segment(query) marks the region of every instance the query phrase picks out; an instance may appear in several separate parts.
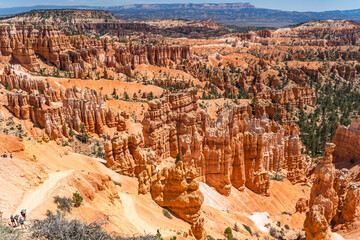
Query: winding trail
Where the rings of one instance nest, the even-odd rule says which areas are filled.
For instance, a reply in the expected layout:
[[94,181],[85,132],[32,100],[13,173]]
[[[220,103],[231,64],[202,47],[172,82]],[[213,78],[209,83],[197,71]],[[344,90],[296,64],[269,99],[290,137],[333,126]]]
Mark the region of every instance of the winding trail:
[[134,201],[130,195],[128,194],[123,193],[119,193],[120,199],[121,199],[124,211],[124,217],[128,219],[128,220],[139,232],[140,233],[148,234],[150,233],[154,234],[156,233],[156,229],[152,226],[147,223],[143,220],[141,218],[138,214],[135,207]]
[[25,194],[22,199],[22,200],[18,206],[16,212],[20,212],[22,208],[23,209],[26,209],[27,213],[30,215],[31,211],[38,207],[46,197],[46,196],[50,190],[54,188],[57,183],[62,179],[70,175],[73,171],[74,170],[66,170],[68,171],[54,172],[49,174],[49,178],[42,184],[40,185],[34,190]]

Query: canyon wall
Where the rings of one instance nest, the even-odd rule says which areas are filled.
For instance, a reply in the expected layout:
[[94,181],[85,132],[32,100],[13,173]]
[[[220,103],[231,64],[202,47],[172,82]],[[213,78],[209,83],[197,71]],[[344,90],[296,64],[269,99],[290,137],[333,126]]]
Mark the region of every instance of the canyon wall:
[[360,186],[350,182],[349,176],[349,172],[347,169],[337,170],[332,162],[333,162],[333,153],[335,149],[335,144],[331,143],[327,143],[325,148],[326,152],[325,156],[320,161],[316,167],[315,172],[315,179],[311,191],[309,203],[309,210],[306,215],[304,226],[306,234],[306,239],[313,240],[328,240],[332,239],[331,233],[333,229],[337,230],[351,227],[351,225],[360,220]]
[[334,154],[334,162],[345,161],[345,160],[360,161],[360,150],[358,146],[360,145],[360,116],[358,118],[352,121],[348,127],[344,126],[340,126],[338,127],[332,140],[332,143],[336,144],[335,150],[333,156]]
[[78,90],[74,88],[63,89],[57,90],[50,87],[45,87],[45,83],[41,80],[33,79],[27,76],[17,75],[9,69],[4,69],[9,72],[0,76],[1,84],[8,88],[17,90],[17,93],[7,93],[8,108],[17,118],[26,120],[28,119],[40,127],[45,129],[45,133],[52,139],[56,139],[62,136],[69,137],[74,129],[77,133],[84,131],[90,133],[107,134],[107,128],[112,128],[116,127],[118,131],[124,131],[126,127],[123,113],[115,113],[113,109],[105,107],[105,99],[103,95],[98,95],[93,92]]
[[197,103],[198,98],[196,90],[189,90],[188,92],[169,95],[161,99],[151,101],[148,111],[145,115],[143,122],[144,139],[146,146],[153,150],[158,158],[163,159],[170,156],[175,158],[179,152],[185,166],[195,169],[199,177],[225,195],[230,195],[231,185],[242,191],[246,187],[259,194],[267,195],[270,183],[269,172],[277,172],[283,169],[288,170],[288,177],[290,181],[295,182],[305,181],[307,166],[307,158],[301,154],[301,145],[298,126],[290,123],[283,126],[276,122],[268,119],[265,109],[259,105],[255,107],[253,115],[251,108],[237,103],[229,110],[222,111],[216,120],[210,118],[204,111],[200,109]]
[[130,75],[132,69],[143,63],[161,66],[174,66],[184,59],[190,59],[190,48],[186,46],[152,45],[134,44],[130,43],[125,46],[118,44],[107,38],[98,39],[92,39],[82,35],[70,36],[66,36],[54,26],[43,26],[36,29],[31,25],[0,25],[0,56],[12,57],[19,63],[30,71],[39,72],[40,70],[41,61],[54,65],[61,70],[68,71],[74,78],[87,78],[91,77],[91,68],[110,68],[117,72],[124,73]]

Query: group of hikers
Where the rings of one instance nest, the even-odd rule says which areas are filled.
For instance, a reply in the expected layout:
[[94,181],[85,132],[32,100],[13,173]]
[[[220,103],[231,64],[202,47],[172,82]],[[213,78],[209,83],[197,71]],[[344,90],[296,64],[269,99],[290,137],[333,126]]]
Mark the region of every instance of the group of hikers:
[[[0,155],[0,157],[5,158],[9,157],[8,156],[7,152],[5,151],[6,152],[2,155]],[[13,157],[11,152],[9,156],[12,160]]]
[[26,219],[26,209],[22,209],[20,212],[20,215],[15,215],[14,217],[12,214],[10,218],[11,224],[14,228],[15,227],[22,226],[20,227],[26,229],[25,221]]

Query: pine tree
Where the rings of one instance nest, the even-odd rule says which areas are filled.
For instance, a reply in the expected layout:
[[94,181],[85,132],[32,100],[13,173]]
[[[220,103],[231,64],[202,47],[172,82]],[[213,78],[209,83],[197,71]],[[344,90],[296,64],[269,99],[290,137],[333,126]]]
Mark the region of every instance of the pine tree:
[[175,166],[178,162],[182,161],[182,160],[179,152],[176,157]]
[[130,100],[129,99],[129,96],[125,90],[124,92],[124,96],[126,101]]

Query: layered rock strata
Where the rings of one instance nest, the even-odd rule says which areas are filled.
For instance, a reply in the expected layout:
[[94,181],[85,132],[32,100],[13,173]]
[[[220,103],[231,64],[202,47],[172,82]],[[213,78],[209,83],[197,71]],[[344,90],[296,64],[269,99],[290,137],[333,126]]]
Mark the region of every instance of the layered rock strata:
[[102,96],[96,96],[89,93],[84,95],[80,98],[63,99],[62,102],[57,103],[49,101],[42,96],[29,95],[18,93],[9,93],[7,96],[9,109],[18,119],[29,119],[36,124],[45,129],[45,132],[52,140],[62,136],[69,137],[70,135],[70,129],[81,133],[83,125],[86,132],[101,134],[106,134],[106,127],[117,127],[118,131],[123,131],[125,128],[125,120],[120,114],[116,115],[112,108],[106,109],[103,98]]
[[107,161],[107,166],[112,169],[125,175],[130,176],[137,176],[146,169],[146,166],[155,166],[158,162],[154,152],[148,148],[144,148],[144,143],[142,135],[133,134],[129,134],[124,132],[117,132],[113,138],[107,135],[107,139],[104,144],[104,149]]
[[139,194],[145,194],[149,192],[156,203],[163,207],[167,208],[177,216],[187,222],[194,223],[199,219],[201,206],[204,200],[204,196],[199,189],[199,183],[196,179],[197,174],[194,169],[191,170],[186,168],[181,160],[174,166],[169,168],[165,168],[160,171],[156,170],[154,166],[150,166],[139,175]]
[[152,64],[160,66],[174,66],[184,59],[190,59],[190,50],[189,46],[149,45],[134,44],[130,43],[125,46],[120,46],[107,38],[99,40],[89,38],[82,35],[72,36],[65,36],[53,26],[49,27],[44,26],[36,29],[31,25],[0,25],[0,56],[12,57],[23,66],[31,71],[39,72],[41,59],[46,63],[55,65],[59,69],[70,72],[73,77],[78,78],[84,78],[91,77],[91,73],[89,69],[96,68],[111,68],[116,71],[127,74],[131,74],[131,70],[140,64]]
[[315,170],[315,179],[311,191],[309,203],[309,210],[306,215],[304,226],[306,234],[306,239],[324,240],[328,240],[332,239],[331,234],[333,228],[339,228],[342,226],[346,226],[359,219],[360,205],[360,186],[349,182],[348,169],[337,170],[332,162],[333,158],[332,154],[335,149],[335,144],[331,143],[327,143],[325,148],[326,152],[325,156],[320,161]]
[[174,157],[179,153],[184,163],[188,167],[195,168],[199,176],[203,178],[205,182],[214,187],[221,193],[226,195],[230,194],[231,185],[242,191],[246,187],[259,194],[267,195],[270,183],[269,173],[273,171],[288,170],[289,181],[296,182],[304,181],[307,169],[306,158],[301,153],[301,146],[298,126],[294,124],[282,125],[268,119],[265,109],[259,105],[255,107],[253,115],[251,108],[243,105],[236,105],[229,110],[222,111],[216,120],[212,120],[197,104],[198,97],[196,90],[190,90],[185,93],[173,94],[161,99],[152,101],[143,121],[145,144],[153,150],[159,158]]
[[332,140],[332,143],[336,144],[334,152],[334,162],[347,161],[351,160],[355,162],[360,160],[360,150],[358,146],[360,145],[360,117],[356,118],[358,119],[353,120],[349,126],[340,126],[338,127]]
[[293,88],[289,88],[275,91],[267,91],[261,92],[255,96],[258,97],[256,98],[270,100],[276,104],[278,104],[282,106],[283,107],[289,107],[291,106],[303,108],[306,106],[315,106],[316,102],[316,99],[315,94],[311,88],[307,87],[291,87]]

